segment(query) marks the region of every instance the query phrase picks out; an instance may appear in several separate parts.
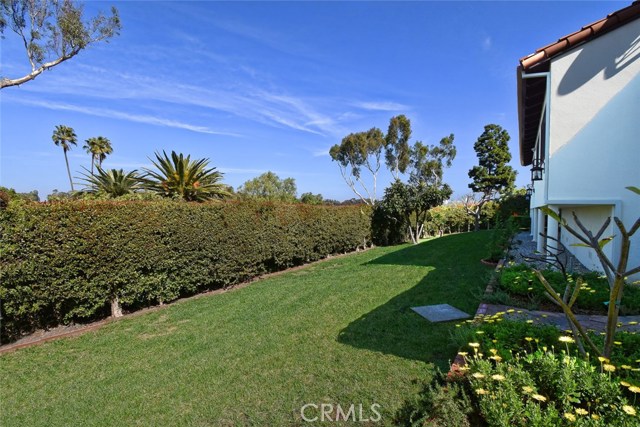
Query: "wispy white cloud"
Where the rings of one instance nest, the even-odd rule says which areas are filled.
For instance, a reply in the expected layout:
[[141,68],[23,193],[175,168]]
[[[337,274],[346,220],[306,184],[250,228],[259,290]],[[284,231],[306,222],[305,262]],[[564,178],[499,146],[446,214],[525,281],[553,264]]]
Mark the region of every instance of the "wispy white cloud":
[[195,125],[174,120],[148,115],[127,113],[110,109],[81,106],[72,104],[20,98],[12,98],[12,101],[22,104],[45,108],[53,110],[72,111],[94,116],[117,119],[166,127],[177,128],[199,133],[239,137],[239,134],[221,131],[217,131],[204,126]]
[[312,151],[313,158],[314,157],[329,157],[330,146],[326,148],[319,149]]
[[482,49],[485,51],[487,51],[491,49],[492,47],[492,38],[489,36],[485,36],[482,40]]
[[[122,104],[134,99],[137,106],[146,103],[157,108],[160,102],[168,103],[189,108],[198,107],[207,110],[220,111],[273,127],[288,128],[308,133],[325,136],[336,136],[342,134],[344,130],[338,126],[342,112],[322,113],[313,105],[314,101],[298,96],[291,95],[276,89],[267,90],[248,83],[237,82],[233,87],[207,87],[143,75],[113,72],[91,66],[87,72],[70,76],[59,75],[50,79],[47,86],[37,88],[25,87],[26,91],[42,94],[71,95],[79,97],[116,100]],[[169,119],[161,119],[155,116],[134,114],[96,108],[75,106],[75,109],[83,109],[86,113],[160,125],[178,127],[197,132],[239,136],[229,132],[216,131],[209,128]],[[321,100],[321,104],[335,104],[325,108],[331,110],[340,103]],[[72,106],[54,102],[51,104],[70,111]]]
[[379,111],[391,111],[389,112],[398,111],[403,111],[408,110],[411,108],[406,105],[394,102],[388,101],[371,101],[367,102],[359,102],[352,104],[356,107],[366,110]]

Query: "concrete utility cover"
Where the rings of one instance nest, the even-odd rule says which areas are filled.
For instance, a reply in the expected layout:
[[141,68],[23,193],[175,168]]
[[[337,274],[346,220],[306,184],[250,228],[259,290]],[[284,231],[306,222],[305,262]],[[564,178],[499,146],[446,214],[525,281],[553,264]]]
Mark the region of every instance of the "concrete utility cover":
[[444,322],[454,320],[470,318],[470,315],[448,304],[440,304],[436,305],[415,307],[411,307],[411,309],[423,317],[432,322]]

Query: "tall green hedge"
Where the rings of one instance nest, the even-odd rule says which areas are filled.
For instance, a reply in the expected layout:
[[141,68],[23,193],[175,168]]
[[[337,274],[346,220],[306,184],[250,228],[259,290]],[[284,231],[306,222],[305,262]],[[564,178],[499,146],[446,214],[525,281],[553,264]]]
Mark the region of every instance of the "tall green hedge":
[[0,211],[0,305],[2,312],[1,334],[4,339],[11,339],[35,329],[78,320],[93,320],[110,315],[109,303],[116,297],[129,310],[173,300],[181,296],[237,284],[262,274],[320,259],[328,255],[352,251],[370,242],[370,216],[358,206],[345,207],[277,204],[251,201],[202,204],[167,202],[96,202],[78,201],[47,204],[15,204]]

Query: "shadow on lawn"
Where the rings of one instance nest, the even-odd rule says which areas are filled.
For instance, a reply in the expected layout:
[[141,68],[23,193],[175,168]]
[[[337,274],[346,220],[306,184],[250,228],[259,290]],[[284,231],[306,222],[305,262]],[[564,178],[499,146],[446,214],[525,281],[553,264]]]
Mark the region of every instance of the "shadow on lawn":
[[454,357],[457,349],[451,338],[454,322],[440,323],[431,323],[411,310],[411,307],[436,304],[447,303],[472,315],[476,313],[482,291],[486,285],[490,269],[480,263],[480,259],[485,253],[488,236],[487,232],[452,235],[424,242],[418,245],[408,247],[380,257],[366,264],[373,265],[391,265],[428,267],[432,268],[416,285],[351,323],[339,333],[338,342],[359,348],[372,350],[408,359],[433,362],[443,367]]

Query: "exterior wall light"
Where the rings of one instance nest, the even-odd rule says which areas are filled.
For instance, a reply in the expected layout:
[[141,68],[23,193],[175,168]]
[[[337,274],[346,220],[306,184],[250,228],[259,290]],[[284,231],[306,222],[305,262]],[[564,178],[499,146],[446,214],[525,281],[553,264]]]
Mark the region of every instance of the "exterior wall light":
[[534,159],[533,162],[533,166],[531,170],[531,180],[534,181],[540,181],[543,179],[544,163],[542,160],[538,159]]
[[530,200],[532,196],[532,195],[535,191],[532,182],[532,184],[527,185],[525,195],[526,200]]

